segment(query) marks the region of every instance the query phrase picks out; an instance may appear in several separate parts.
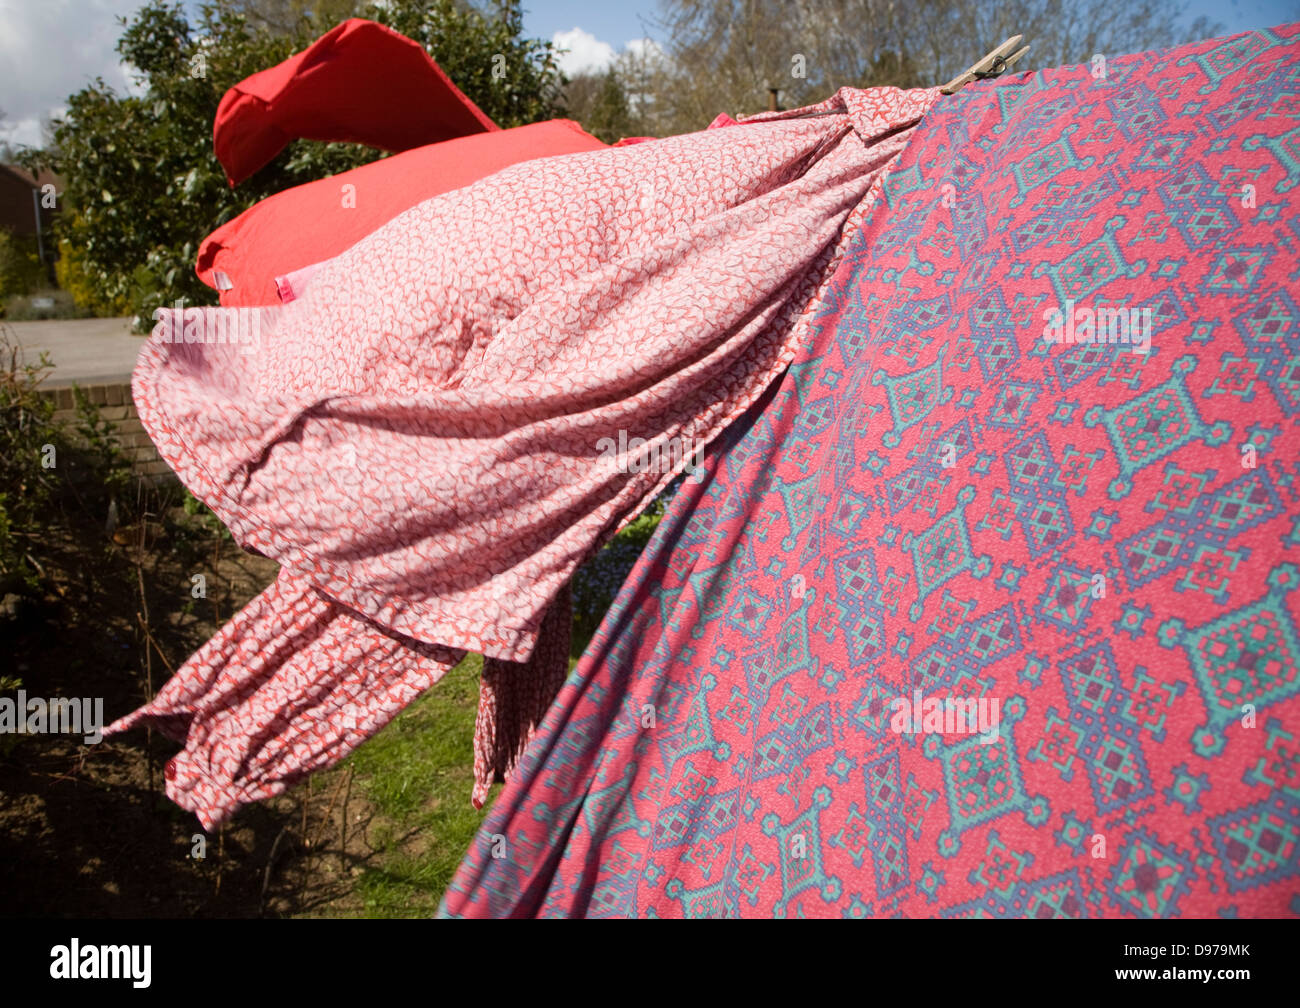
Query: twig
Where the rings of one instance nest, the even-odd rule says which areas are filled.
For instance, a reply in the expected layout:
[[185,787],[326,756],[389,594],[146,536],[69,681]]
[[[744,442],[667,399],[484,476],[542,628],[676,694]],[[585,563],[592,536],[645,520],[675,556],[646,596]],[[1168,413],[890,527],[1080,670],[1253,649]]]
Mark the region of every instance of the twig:
[[38,770],[29,770],[27,772],[34,776],[42,777],[57,782],[64,782],[75,783],[76,776],[70,776],[71,771],[66,771],[56,774]]
[[346,865],[346,839],[348,823],[347,816],[347,807],[350,795],[355,766],[350,764],[348,769],[347,786],[341,811],[340,848],[339,853],[340,873]]
[[[135,560],[138,587],[141,604],[137,617],[144,630],[145,637],[144,658],[146,682],[145,703],[151,702],[153,697],[151,656],[148,643],[152,637],[149,628],[149,616],[142,563],[139,558],[143,553],[143,542]],[[151,811],[156,807],[157,799],[155,765],[152,725],[146,721],[146,751],[147,757]]]
[[324,825],[333,809],[335,801],[343,787],[344,781],[341,777],[335,788],[322,819],[322,825],[316,836],[311,844],[311,849],[315,850],[319,844],[324,829]]
[[[143,620],[140,620],[141,630],[145,636],[147,643],[153,646],[163,664],[168,670],[170,674],[175,675],[175,668],[169,661],[156,640],[152,635],[148,626]],[[147,697],[146,700],[152,699],[152,697]]]
[[225,826],[224,824],[219,828],[218,845],[218,860],[215,880],[214,895],[214,900],[219,896],[223,872],[224,862],[224,840]]
[[304,853],[303,864],[299,882],[298,904],[301,908],[304,901],[305,893],[310,877],[311,854],[308,835],[308,811],[313,788],[313,777],[309,776],[306,781],[306,789],[299,791],[302,816],[300,833],[304,847]]
[[259,904],[259,917],[264,916],[266,895],[272,870],[274,865],[277,852],[281,841],[288,829],[288,825],[282,826],[273,843],[265,869]]

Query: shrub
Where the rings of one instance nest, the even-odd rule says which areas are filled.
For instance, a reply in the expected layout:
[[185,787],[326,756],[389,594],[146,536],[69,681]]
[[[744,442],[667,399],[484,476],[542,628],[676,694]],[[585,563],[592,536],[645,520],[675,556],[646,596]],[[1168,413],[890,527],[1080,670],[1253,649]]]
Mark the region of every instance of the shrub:
[[130,307],[130,300],[124,293],[112,294],[106,293],[104,287],[88,274],[85,249],[64,239],[59,242],[59,256],[55,264],[55,273],[58,286],[69,294],[80,310],[92,316],[110,318],[126,315]]
[[37,254],[37,244],[35,238],[20,237],[0,228],[0,304],[17,295],[24,295],[44,284],[43,269]]
[[0,325],[0,594],[35,594],[44,565],[40,555],[51,548],[57,533],[69,529],[69,513],[80,512],[101,525],[111,500],[124,498],[129,479],[129,466],[112,436],[112,428],[77,389],[78,422],[70,427],[54,418],[54,402],[40,393],[39,386],[52,364],[44,353],[36,364],[25,360],[9,332]]

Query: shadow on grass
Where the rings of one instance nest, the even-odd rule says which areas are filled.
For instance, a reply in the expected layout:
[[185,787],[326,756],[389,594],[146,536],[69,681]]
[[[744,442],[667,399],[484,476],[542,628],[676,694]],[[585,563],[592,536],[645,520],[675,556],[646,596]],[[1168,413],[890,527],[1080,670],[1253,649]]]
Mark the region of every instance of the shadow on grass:
[[443,894],[500,788],[496,786],[483,810],[475,809],[469,799],[473,781],[471,752],[482,659],[470,654],[435,687],[407,708],[391,724],[355,752],[348,762],[355,768],[356,781],[375,813],[365,838],[376,853],[357,878],[355,892],[364,916],[427,917],[435,913]]

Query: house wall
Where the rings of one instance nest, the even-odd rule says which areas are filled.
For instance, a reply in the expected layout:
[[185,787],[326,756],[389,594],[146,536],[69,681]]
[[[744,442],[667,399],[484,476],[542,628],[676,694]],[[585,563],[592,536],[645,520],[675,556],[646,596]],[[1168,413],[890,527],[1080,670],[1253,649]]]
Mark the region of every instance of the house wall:
[[[176,475],[162,460],[139,419],[131,394],[130,382],[83,386],[83,391],[102,416],[113,426],[116,439],[121,446],[135,474],[156,485],[177,480]],[[42,393],[56,403],[55,419],[74,424],[78,419],[72,387],[68,387],[42,388]]]
[[[33,188],[31,184],[0,165],[0,228],[21,236],[33,236],[35,232],[35,220],[32,196]],[[51,211],[42,210],[43,219],[47,219]]]

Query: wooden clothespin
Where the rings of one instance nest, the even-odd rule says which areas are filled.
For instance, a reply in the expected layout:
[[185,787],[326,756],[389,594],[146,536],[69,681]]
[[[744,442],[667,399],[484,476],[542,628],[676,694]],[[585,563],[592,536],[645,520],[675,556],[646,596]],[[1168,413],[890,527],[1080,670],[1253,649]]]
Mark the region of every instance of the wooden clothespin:
[[1029,46],[1019,47],[1024,36],[1016,35],[1007,40],[960,75],[949,82],[940,89],[943,94],[952,94],[972,81],[998,77],[1005,72],[1028,52]]

